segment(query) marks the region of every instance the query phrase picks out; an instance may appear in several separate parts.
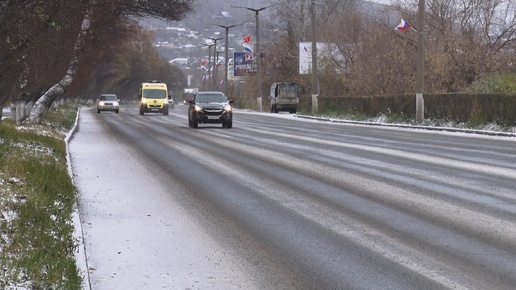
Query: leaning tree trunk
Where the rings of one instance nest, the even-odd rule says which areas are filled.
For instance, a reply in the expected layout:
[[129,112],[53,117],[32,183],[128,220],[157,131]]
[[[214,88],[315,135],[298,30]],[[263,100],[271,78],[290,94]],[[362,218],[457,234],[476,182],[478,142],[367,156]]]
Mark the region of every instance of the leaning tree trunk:
[[63,78],[44,93],[35,103],[29,115],[29,124],[40,123],[41,118],[48,110],[48,109],[55,100],[65,92],[72,82],[77,72],[79,63],[79,56],[84,47],[85,39],[90,27],[92,13],[92,9],[87,9],[81,25],[81,29],[78,35],[67,71]]

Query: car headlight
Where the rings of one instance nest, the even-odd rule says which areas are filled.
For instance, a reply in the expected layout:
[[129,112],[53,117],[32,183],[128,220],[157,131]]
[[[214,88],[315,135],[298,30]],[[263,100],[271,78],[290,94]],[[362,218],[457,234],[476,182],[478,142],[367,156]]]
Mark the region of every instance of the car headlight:
[[233,111],[232,110],[232,109],[231,105],[227,104],[226,106],[225,104],[224,111],[229,112]]
[[100,101],[99,104],[100,106],[104,106],[104,102],[102,101]]
[[202,107],[201,107],[197,105],[195,105],[195,108],[194,108],[196,112],[198,112],[202,111]]
[[142,97],[141,99],[141,103],[144,104],[146,104],[146,99]]

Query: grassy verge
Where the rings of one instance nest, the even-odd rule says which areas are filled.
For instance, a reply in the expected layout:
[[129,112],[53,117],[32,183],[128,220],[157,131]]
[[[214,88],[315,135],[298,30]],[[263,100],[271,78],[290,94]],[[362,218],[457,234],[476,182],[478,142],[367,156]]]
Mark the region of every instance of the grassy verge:
[[0,289],[81,289],[82,279],[74,257],[74,251],[78,245],[73,236],[74,225],[72,219],[76,198],[76,189],[67,171],[66,148],[64,137],[73,126],[78,106],[66,105],[50,113],[41,125],[27,125],[16,126],[12,120],[4,119],[0,124]]

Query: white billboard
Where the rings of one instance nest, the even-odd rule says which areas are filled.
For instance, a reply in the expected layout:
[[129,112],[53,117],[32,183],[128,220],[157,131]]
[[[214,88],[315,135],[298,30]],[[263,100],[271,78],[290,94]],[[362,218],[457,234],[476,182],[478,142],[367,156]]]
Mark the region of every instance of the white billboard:
[[[300,42],[299,45],[299,74],[311,74],[312,62],[312,42]],[[319,57],[321,55],[321,51],[326,48],[326,44],[324,43],[318,43],[316,44],[317,48],[317,53]]]

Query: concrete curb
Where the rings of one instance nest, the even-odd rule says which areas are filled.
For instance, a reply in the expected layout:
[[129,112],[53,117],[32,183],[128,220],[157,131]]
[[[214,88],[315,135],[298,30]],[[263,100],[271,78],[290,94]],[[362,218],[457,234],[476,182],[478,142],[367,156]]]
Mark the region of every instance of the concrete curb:
[[[91,290],[91,285],[90,281],[86,251],[84,242],[84,238],[82,226],[78,209],[78,198],[76,200],[74,211],[72,214],[72,218],[74,225],[74,239],[79,243],[75,252],[75,257],[79,270],[82,275],[83,279],[82,290]],[[66,150],[67,170],[72,182],[75,186],[71,164],[71,159],[69,149],[69,143],[78,128],[78,122],[80,114],[80,106],[77,112],[76,120],[71,130],[67,134],[65,138]]]
[[458,132],[463,133],[485,135],[491,136],[512,137],[516,137],[516,133],[494,131],[478,130],[457,128],[445,127],[436,127],[413,125],[397,124],[393,124],[372,122],[354,121],[350,120],[334,119],[321,117],[317,117],[304,115],[297,115],[296,113],[295,117],[299,118],[315,120],[326,122],[339,123],[351,124],[369,126],[374,126],[389,127],[411,129],[418,129],[432,131]]

